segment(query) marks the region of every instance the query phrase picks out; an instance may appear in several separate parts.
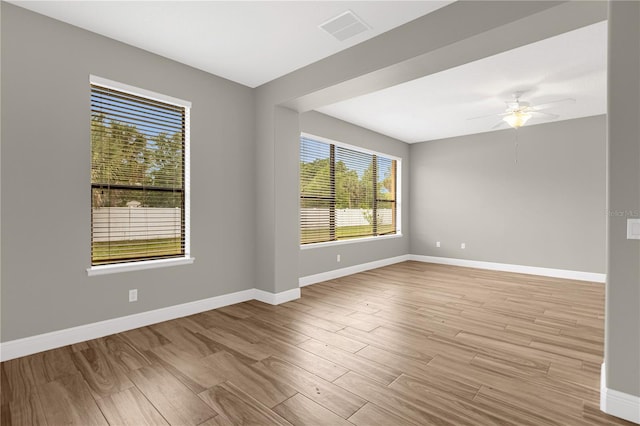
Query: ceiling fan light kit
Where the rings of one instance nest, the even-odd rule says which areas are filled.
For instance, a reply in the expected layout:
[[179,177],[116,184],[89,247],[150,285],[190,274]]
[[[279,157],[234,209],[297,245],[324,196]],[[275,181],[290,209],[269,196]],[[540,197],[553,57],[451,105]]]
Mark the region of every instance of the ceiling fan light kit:
[[532,114],[528,112],[522,111],[514,111],[507,115],[502,118],[508,125],[515,129],[522,127],[532,116]]
[[[514,100],[506,102],[507,108],[503,114],[495,114],[503,119],[491,129],[497,129],[506,122],[512,128],[517,129],[525,125],[529,119],[535,116],[545,116],[549,119],[554,120],[559,118],[559,115],[540,111],[554,106],[557,104],[567,102],[575,102],[574,98],[567,98],[540,105],[533,106],[528,102],[521,101],[520,97],[525,91],[520,91],[513,94]],[[475,117],[468,119],[470,120],[494,116],[493,114],[486,116]]]

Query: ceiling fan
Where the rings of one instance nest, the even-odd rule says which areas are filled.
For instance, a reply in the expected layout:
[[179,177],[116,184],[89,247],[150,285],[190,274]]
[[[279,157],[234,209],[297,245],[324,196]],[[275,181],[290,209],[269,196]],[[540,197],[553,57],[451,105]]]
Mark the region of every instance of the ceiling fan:
[[553,107],[557,104],[568,102],[575,102],[575,99],[567,98],[538,105],[531,105],[529,102],[521,101],[520,98],[525,92],[522,91],[513,93],[513,100],[505,102],[507,107],[504,113],[486,115],[468,119],[470,120],[497,116],[503,119],[491,128],[492,130],[500,127],[506,123],[513,128],[517,129],[523,126],[531,118],[536,115],[542,115],[554,120],[560,116],[558,115],[541,111]]

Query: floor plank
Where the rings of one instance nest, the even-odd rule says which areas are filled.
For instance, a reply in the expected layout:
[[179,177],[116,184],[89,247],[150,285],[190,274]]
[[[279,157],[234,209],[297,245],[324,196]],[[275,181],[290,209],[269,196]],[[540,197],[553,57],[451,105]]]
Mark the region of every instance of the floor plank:
[[[93,341],[95,346],[100,348],[110,355],[111,360],[126,372],[135,370],[146,366],[151,365],[151,361],[144,356],[142,352],[135,347],[126,339],[120,335],[111,335],[100,339],[96,339]],[[154,345],[153,347],[160,346],[158,345]],[[87,349],[89,345],[87,347],[82,349]],[[79,348],[78,352],[82,350]]]
[[273,355],[292,364],[304,369],[328,381],[332,381],[349,371],[346,367],[340,365],[293,345],[284,343],[266,342],[264,344],[265,351],[269,352]]
[[372,380],[353,372],[349,372],[335,381],[336,384],[392,413],[397,416],[414,423],[419,424],[450,425],[471,425],[474,423],[462,419],[451,413],[442,412],[434,413],[429,412],[415,398],[408,396],[403,393],[382,385]]
[[266,406],[270,408],[280,403],[295,394],[296,390],[279,378],[264,374],[257,369],[248,366],[237,360],[231,355],[225,352],[218,353],[204,358],[203,361],[209,368],[216,371],[236,387],[257,400]]
[[274,411],[294,425],[343,426],[351,426],[352,424],[336,414],[311,400],[303,395],[299,393],[274,407]]
[[416,425],[418,424],[395,415],[383,409],[372,403],[369,402],[348,419],[352,423],[359,426],[373,426],[404,425]]
[[98,348],[91,347],[77,352],[73,352],[73,360],[76,366],[88,384],[91,391],[98,398],[122,391],[133,386],[131,381],[118,365],[113,362],[107,353]]
[[309,337],[349,352],[355,352],[366,346],[366,344],[342,335],[327,331],[321,328],[305,323],[300,323],[292,322],[286,326],[296,331]]
[[217,414],[174,376],[159,366],[141,368],[130,373],[131,379],[136,386],[157,409],[168,422],[173,425],[197,425],[213,417]]
[[77,425],[81,426],[104,425],[108,425],[107,421],[102,414],[90,392],[86,383],[79,374],[70,376],[64,376],[52,382],[47,383],[42,386],[38,392],[46,419],[49,425]]
[[208,388],[221,383],[225,380],[222,375],[212,369],[202,360],[180,349],[173,344],[169,344],[154,348],[146,352],[148,358],[156,361],[175,376],[195,393],[200,393]]
[[301,288],[301,299],[276,306],[254,300],[8,361],[1,364],[0,415],[2,425],[123,424],[158,424],[212,426],[244,424],[467,425],[631,425],[599,411],[599,389],[604,337],[604,288],[603,284],[416,262],[404,262]]
[[1,425],[11,426],[22,425],[26,426],[37,425],[46,425],[48,424],[40,398],[37,394],[29,394],[1,406],[2,414]]
[[297,345],[300,347],[319,356],[366,376],[386,385],[392,382],[402,373],[402,369],[395,369],[385,364],[381,364],[353,353],[340,349],[312,339]]
[[300,368],[273,357],[271,357],[254,365],[254,368],[258,369],[273,378],[276,378],[286,383],[308,398],[325,407],[343,418],[347,418],[365,404],[365,400],[349,392],[338,386]]
[[137,426],[168,425],[168,423],[156,409],[144,396],[137,388],[130,388],[103,398],[97,399],[97,403],[110,425]]
[[242,425],[292,425],[288,421],[235,386],[231,383],[225,382],[210,389],[200,394],[201,398],[216,411],[220,415],[215,419],[219,424]]

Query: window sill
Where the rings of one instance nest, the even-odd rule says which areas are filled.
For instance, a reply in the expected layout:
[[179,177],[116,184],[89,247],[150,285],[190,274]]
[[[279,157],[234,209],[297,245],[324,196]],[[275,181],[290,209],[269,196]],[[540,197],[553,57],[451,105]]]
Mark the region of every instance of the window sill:
[[194,262],[195,258],[191,257],[185,257],[183,258],[162,259],[118,264],[94,266],[86,269],[88,276],[93,276],[117,273],[150,269],[154,269],[173,266],[191,264]]
[[404,236],[400,233],[395,234],[367,237],[344,240],[324,242],[315,243],[300,245],[301,250],[342,245],[346,244],[350,244],[368,242],[399,238]]

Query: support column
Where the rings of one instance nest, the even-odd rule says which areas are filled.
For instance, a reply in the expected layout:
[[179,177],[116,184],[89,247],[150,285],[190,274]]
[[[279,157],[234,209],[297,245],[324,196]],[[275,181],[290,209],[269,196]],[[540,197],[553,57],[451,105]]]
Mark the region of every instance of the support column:
[[607,273],[605,328],[605,364],[602,387],[601,409],[610,414],[640,423],[640,240],[627,239],[627,220],[640,217],[640,1],[616,1],[609,2],[608,121],[608,164]]

